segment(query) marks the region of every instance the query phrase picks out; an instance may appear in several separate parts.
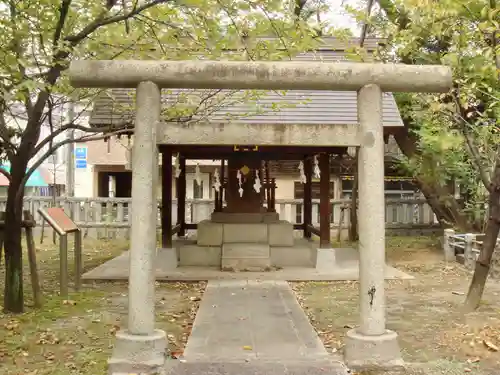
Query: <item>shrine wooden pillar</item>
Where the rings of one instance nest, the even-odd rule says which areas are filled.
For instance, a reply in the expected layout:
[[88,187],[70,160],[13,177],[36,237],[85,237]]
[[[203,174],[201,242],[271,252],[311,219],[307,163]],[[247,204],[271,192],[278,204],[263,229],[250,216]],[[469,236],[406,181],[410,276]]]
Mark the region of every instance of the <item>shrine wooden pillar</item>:
[[177,225],[180,225],[180,228],[177,234],[179,238],[185,236],[185,228],[186,220],[185,216],[186,208],[186,159],[179,153],[179,164],[180,174],[178,178],[176,183],[177,197]]
[[161,149],[162,165],[162,203],[161,216],[162,248],[172,248],[172,152],[171,148],[165,146]]
[[267,207],[267,212],[274,212],[274,209],[271,198],[272,182],[270,177],[269,162],[270,161],[266,161],[264,162],[265,174],[265,195]]
[[320,248],[331,248],[330,233],[330,162],[328,153],[322,153],[319,155],[320,179]]
[[304,238],[311,238],[311,234],[310,227],[312,224],[312,161],[310,157],[304,157],[304,173],[306,177],[306,183],[304,184],[303,207],[303,222],[304,226],[303,231]]
[[222,212],[224,205],[225,185],[225,159],[221,159],[221,163],[220,168],[221,168],[220,175],[220,179],[221,185],[219,197],[219,203],[220,211]]

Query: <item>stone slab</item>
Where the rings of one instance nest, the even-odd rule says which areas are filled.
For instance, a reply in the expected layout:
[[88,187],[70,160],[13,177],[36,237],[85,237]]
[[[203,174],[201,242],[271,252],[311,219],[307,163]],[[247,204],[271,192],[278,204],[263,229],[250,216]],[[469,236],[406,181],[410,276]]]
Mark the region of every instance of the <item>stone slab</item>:
[[225,272],[239,272],[252,273],[267,272],[272,271],[271,262],[269,258],[254,258],[250,259],[232,258],[223,258],[221,261],[221,270]]
[[288,283],[283,281],[227,281],[209,281],[194,323],[193,329],[184,352],[184,357],[187,362],[199,361],[203,362],[218,361],[244,361],[248,360],[271,361],[325,360],[330,357],[305,314],[298,303]]
[[225,243],[222,247],[222,258],[245,258],[243,259],[251,258],[264,258],[268,259],[270,256],[270,249],[269,245],[265,244],[245,243]]
[[255,213],[238,213],[216,212],[211,213],[211,220],[216,223],[270,223],[279,221],[279,214],[275,212]]
[[[158,281],[190,281],[232,279],[245,280],[249,279],[272,280],[305,281],[354,281],[359,279],[357,251],[350,248],[338,248],[336,252],[337,266],[324,272],[320,272],[314,268],[302,267],[289,267],[269,272],[224,272],[218,267],[179,267],[173,270],[164,267],[165,261],[165,254],[159,249],[155,263],[155,276]],[[85,273],[82,277],[84,281],[128,280],[129,272],[129,252],[126,251],[120,255]],[[385,279],[392,280],[415,279],[409,274],[388,265],[385,268]],[[302,246],[300,242],[296,246],[298,250]],[[176,241],[176,246],[180,246],[181,241]]]
[[206,266],[221,267],[221,246],[208,246],[190,245],[186,245],[179,248],[179,254],[180,258],[179,265],[182,266]]
[[207,375],[326,375],[348,375],[347,370],[339,363],[333,361],[309,362],[304,362],[284,363],[255,361],[243,362],[199,362],[169,361],[161,375],[198,375],[202,374]]
[[277,223],[270,223],[268,226],[269,246],[281,246],[290,247],[294,245],[294,235],[293,224],[287,221],[281,221]]
[[223,225],[219,223],[215,223],[210,220],[204,220],[199,222],[197,228],[197,245],[202,246],[221,246],[223,241]]
[[299,247],[293,246],[289,247],[279,246],[271,246],[270,249],[271,257],[271,261],[272,265],[280,268],[287,267],[307,267],[314,268],[316,264],[316,249],[308,247]]
[[262,223],[258,223],[254,224],[223,224],[223,244],[234,243],[261,243],[268,244],[268,224]]
[[163,263],[162,265],[164,269],[175,270],[178,266],[178,256],[177,249],[175,248],[159,248],[156,253],[161,252],[163,255]]
[[336,249],[330,248],[317,248],[316,263],[316,269],[320,272],[328,272],[333,269],[337,266],[336,253]]
[[265,244],[259,244],[225,243],[222,247],[221,269],[224,271],[247,271],[252,272],[269,271],[271,267],[270,250],[269,245]]

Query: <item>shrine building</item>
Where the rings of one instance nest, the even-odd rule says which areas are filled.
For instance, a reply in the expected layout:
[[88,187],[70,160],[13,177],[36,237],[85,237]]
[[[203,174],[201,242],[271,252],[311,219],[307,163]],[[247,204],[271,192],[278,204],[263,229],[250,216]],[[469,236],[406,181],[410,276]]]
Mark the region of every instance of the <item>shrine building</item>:
[[[163,89],[162,98],[165,125],[157,136],[161,160],[159,178],[161,189],[161,251],[171,251],[179,266],[202,266],[219,267],[223,270],[260,271],[286,267],[330,267],[334,259],[328,255],[318,258],[318,248],[330,249],[332,207],[329,200],[342,198],[342,181],[350,179],[340,175],[342,164],[353,164],[353,149],[348,147],[350,129],[358,124],[357,111],[357,93],[350,91],[327,91],[297,90],[286,92],[269,91],[254,98],[250,90],[231,91],[223,90],[216,95],[225,96],[215,104],[209,100],[200,105],[215,90]],[[134,89],[116,88],[99,97],[94,106],[90,122],[92,126],[117,126],[134,123]],[[191,178],[200,186],[203,172],[209,171],[209,195],[213,201],[212,212],[205,220],[190,224],[186,219],[187,163],[197,161],[190,168]],[[300,223],[283,220],[276,208],[276,200],[280,187],[276,180],[284,175],[295,175],[295,197],[298,190],[303,201]],[[355,39],[345,43],[327,37],[318,49],[298,54],[293,60],[304,61],[344,61],[348,59],[346,49],[360,42]],[[392,94],[383,94],[383,114],[384,138],[387,143],[390,134],[404,126]],[[169,107],[178,106],[180,101],[186,106],[196,106],[200,110],[187,119],[169,120]],[[319,200],[319,225],[313,225],[313,193]],[[382,41],[378,39],[368,39],[365,44],[367,51],[372,53]],[[237,135],[243,127],[247,135],[244,143],[228,144],[228,138],[243,139]],[[172,199],[178,200],[172,216]],[[337,145],[318,147],[317,143]],[[345,146],[338,146],[341,137]],[[313,240],[315,236],[319,239],[319,244]],[[203,161],[210,161],[208,168]]]

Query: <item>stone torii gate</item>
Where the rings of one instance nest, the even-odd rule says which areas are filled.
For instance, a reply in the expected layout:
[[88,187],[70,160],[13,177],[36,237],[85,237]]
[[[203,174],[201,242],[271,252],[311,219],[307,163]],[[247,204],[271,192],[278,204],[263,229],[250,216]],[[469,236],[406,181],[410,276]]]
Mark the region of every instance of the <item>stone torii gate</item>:
[[[310,90],[335,90],[356,91],[358,95],[358,126],[308,128],[309,135],[320,146],[334,146],[331,139],[337,139],[336,144],[360,147],[358,164],[359,178],[359,244],[360,264],[359,303],[360,317],[359,326],[347,333],[344,357],[348,366],[379,365],[384,366],[401,364],[401,357],[396,333],[386,329],[384,282],[385,256],[384,149],[382,117],[382,92],[447,92],[452,86],[451,69],[443,66],[415,66],[392,64],[344,63],[205,61],[126,61],[76,61],[71,64],[69,74],[73,86],[89,88],[136,88],[136,109],[132,169],[132,217],[129,286],[128,329],[117,333],[115,348],[109,364],[140,365],[155,368],[163,366],[166,345],[165,332],[155,329],[154,301],[157,205],[156,186],[158,175],[158,159],[157,142],[176,143],[174,137],[164,137],[166,124],[161,124],[161,88],[213,89]],[[256,139],[267,144],[293,146],[296,139],[284,130],[260,133],[258,128],[250,126],[224,133],[224,125],[207,134],[200,134],[200,139],[204,136],[217,138],[223,144],[246,144],[245,140]],[[335,137],[325,135],[333,131]]]

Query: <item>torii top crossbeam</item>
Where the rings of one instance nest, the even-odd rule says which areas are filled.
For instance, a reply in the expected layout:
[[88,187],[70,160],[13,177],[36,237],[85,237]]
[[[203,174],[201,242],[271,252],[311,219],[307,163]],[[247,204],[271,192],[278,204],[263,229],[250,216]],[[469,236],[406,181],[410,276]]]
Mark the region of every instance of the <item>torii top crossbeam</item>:
[[295,61],[277,62],[215,61],[159,61],[135,60],[91,61],[82,60],[72,62],[69,71],[70,82],[74,87],[99,88],[135,88],[140,82],[152,81],[162,88],[225,89],[299,90],[321,90],[356,91],[369,84],[376,84],[385,92],[446,92],[452,87],[452,73],[450,67],[435,65],[417,65],[366,63],[299,62]]

